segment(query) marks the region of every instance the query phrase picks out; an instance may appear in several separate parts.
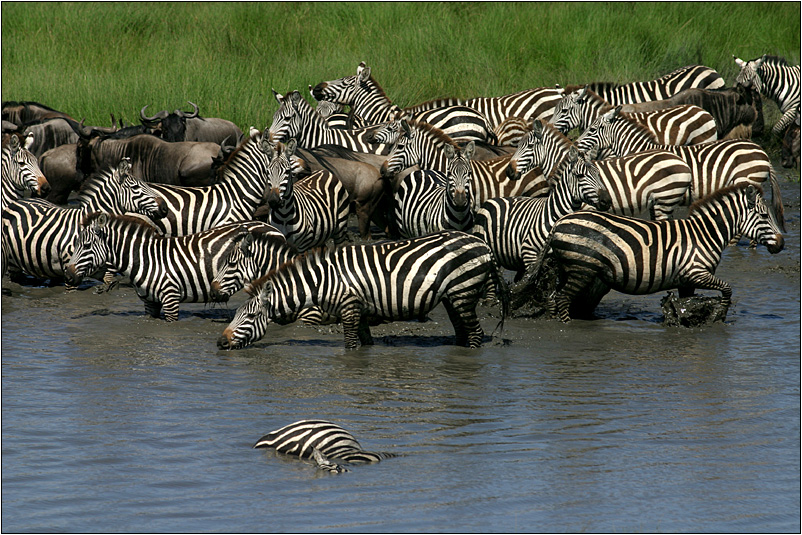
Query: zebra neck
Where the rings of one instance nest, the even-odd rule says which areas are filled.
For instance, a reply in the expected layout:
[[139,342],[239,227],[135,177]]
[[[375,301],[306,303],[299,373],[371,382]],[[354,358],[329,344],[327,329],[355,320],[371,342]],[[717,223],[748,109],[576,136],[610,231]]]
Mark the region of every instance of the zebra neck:
[[558,183],[551,193],[546,197],[544,207],[544,218],[550,227],[560,218],[577,210],[581,207],[582,201],[578,200],[578,195],[574,195],[567,183],[567,179],[564,176]]
[[563,167],[559,164],[567,163],[567,156],[572,142],[555,129],[551,129],[548,136],[544,136],[543,142],[544,146],[544,157],[541,162],[534,162],[535,165],[541,168],[545,176],[549,176],[556,171],[558,171],[558,166]]
[[352,106],[354,112],[365,120],[369,124],[378,124],[392,119],[397,113],[403,110],[391,102],[376,85],[370,79],[368,82],[368,88],[357,92],[354,99]]
[[697,244],[706,248],[706,256],[720,259],[724,249],[738,232],[737,212],[739,209],[732,203],[718,201],[705,206],[701,206],[688,216],[686,222],[697,229],[696,236],[705,237],[705,245]]
[[[778,66],[771,68],[767,68],[763,66],[758,73],[760,77],[763,88],[763,94],[768,98],[774,100],[783,113],[799,102],[799,83],[800,75],[798,66],[793,68]],[[797,70],[796,76],[797,84],[783,84],[784,78],[793,78],[793,69]]]

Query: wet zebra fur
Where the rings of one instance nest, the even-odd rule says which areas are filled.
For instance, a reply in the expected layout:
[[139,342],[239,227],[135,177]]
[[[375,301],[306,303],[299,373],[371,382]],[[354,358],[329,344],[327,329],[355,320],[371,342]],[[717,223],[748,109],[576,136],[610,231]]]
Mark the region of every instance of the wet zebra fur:
[[[290,317],[300,309],[316,305],[333,316],[342,318],[346,349],[354,349],[360,345],[373,345],[368,320],[375,319],[390,321],[421,320],[439,303],[443,303],[456,332],[456,344],[475,348],[481,345],[483,332],[476,313],[476,307],[486,285],[492,283],[503,290],[506,286],[486,244],[478,238],[458,231],[446,231],[419,238],[340,247],[335,249],[318,249],[296,258],[252,285],[255,296],[239,308],[235,317],[218,340],[218,348],[231,349],[247,346],[265,335],[268,324],[276,318]],[[501,329],[509,307],[507,291],[501,291],[502,321],[498,324]]]
[[247,222],[229,224],[183,237],[164,237],[153,227],[136,218],[96,212],[85,216],[75,249],[65,271],[68,281],[76,284],[85,276],[106,265],[130,279],[148,314],[157,319],[163,307],[165,320],[169,322],[178,320],[179,302],[210,302],[211,283],[218,267],[227,256],[234,244],[234,237],[255,228],[266,228],[265,223]]
[[[579,315],[591,314],[602,297],[611,289],[628,294],[646,294],[678,288],[681,298],[692,295],[695,288],[721,291],[724,309],[730,306],[732,291],[728,284],[714,275],[724,249],[734,236],[742,234],[766,246],[772,255],[784,249],[784,240],[778,225],[758,186],[740,184],[722,189],[692,205],[687,219],[656,221],[649,221],[606,213],[585,211],[566,215],[555,224],[543,249],[558,262],[559,282],[549,305],[552,312],[563,322],[571,321],[573,301],[583,302]],[[527,274],[516,292],[514,303],[529,292],[530,285],[536,281],[540,262]]]
[[784,58],[773,56],[766,55],[746,62],[734,56],[735,63],[741,68],[735,83],[748,88],[753,87],[760,93],[772,99],[779,107],[782,115],[771,131],[776,135],[781,135],[787,126],[793,122],[800,109],[802,85],[800,81],[800,65],[790,66]]
[[[612,105],[631,104],[642,102],[665,99],[683,90],[691,88],[714,89],[724,87],[725,83],[722,77],[713,69],[700,65],[692,65],[677,69],[657,79],[645,82],[634,82],[626,84],[620,84],[601,82],[589,83],[587,87]],[[583,87],[578,85],[565,87],[565,93],[567,94]]]

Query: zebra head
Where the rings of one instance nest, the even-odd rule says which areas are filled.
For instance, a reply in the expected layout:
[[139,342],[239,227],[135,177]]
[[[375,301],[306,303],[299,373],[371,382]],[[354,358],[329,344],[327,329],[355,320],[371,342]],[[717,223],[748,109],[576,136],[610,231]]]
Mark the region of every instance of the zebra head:
[[763,91],[763,84],[759,72],[759,70],[765,60],[765,56],[747,62],[740,59],[733,55],[733,58],[741,70],[737,76],[735,82],[736,85],[740,85],[748,88],[753,87],[756,91],[761,92]]
[[358,65],[356,75],[346,77],[331,81],[325,81],[320,83],[312,89],[312,94],[315,99],[319,101],[324,100],[344,105],[352,105],[355,100],[358,91],[361,85],[366,84],[370,79],[371,70],[363,61]]
[[583,106],[587,100],[587,95],[588,86],[586,85],[582,90],[578,90],[564,96],[556,105],[554,111],[553,116],[550,122],[561,132],[565,134],[572,129],[580,126]]
[[78,285],[84,277],[96,271],[105,265],[108,255],[108,248],[106,243],[108,219],[108,214],[100,212],[91,214],[85,217],[82,228],[74,241],[73,251],[65,270],[65,276],[68,282],[73,285]]
[[117,167],[112,170],[110,179],[107,184],[121,213],[134,212],[156,219],[160,219],[166,216],[168,212],[168,207],[163,197],[154,190],[145,182],[131,174],[131,161],[130,157],[123,157]]
[[594,121],[576,141],[576,146],[581,152],[589,153],[596,147],[598,151],[597,158],[605,158],[614,153],[614,143],[616,139],[615,126],[620,117],[621,106],[617,106],[616,108],[602,115]]
[[255,237],[248,231],[247,227],[242,227],[238,235],[233,240],[238,241],[220,267],[211,284],[210,296],[213,301],[218,302],[228,301],[229,297],[244,287],[246,281],[253,280],[258,270],[252,248]]
[[463,150],[455,149],[450,145],[446,145],[444,150],[447,158],[446,171],[446,193],[448,197],[450,206],[461,214],[471,210],[472,200],[471,190],[472,172],[470,161],[474,154],[475,148],[474,141],[470,141]]
[[217,341],[218,348],[227,350],[243,348],[262,338],[265,333],[270,321],[266,306],[270,300],[269,296],[272,291],[272,282],[259,280],[254,282],[246,291],[251,295],[250,299],[238,308],[234,318],[223,332]]
[[34,139],[33,133],[28,133],[23,147],[20,142],[19,136],[12,134],[3,144],[3,165],[2,176],[4,181],[8,181],[15,191],[21,192],[28,191],[42,197],[50,191],[50,186],[40,168],[36,158],[29,149],[33,145]]
[[397,140],[390,152],[386,161],[382,164],[381,171],[382,177],[389,178],[394,176],[402,170],[417,164],[420,159],[420,147],[416,140],[420,135],[420,132],[410,127],[406,120],[401,119],[400,122],[401,131]]
[[277,209],[282,207],[292,198],[294,181],[293,172],[294,159],[292,157],[298,144],[295,139],[291,139],[284,145],[278,144],[273,151],[268,144],[266,150],[271,150],[268,154],[267,181],[265,192],[263,200],[267,202],[271,209]]
[[530,170],[537,166],[542,166],[546,155],[545,147],[542,142],[543,132],[543,124],[538,120],[534,118],[531,130],[522,137],[515,152],[511,157],[508,165],[506,169],[506,176],[513,180],[518,180]]
[[767,247],[768,253],[775,254],[784,249],[784,238],[774,212],[760,190],[753,185],[749,185],[743,190],[746,197],[746,209],[739,222],[739,231],[745,236]]
[[382,124],[367,134],[366,141],[373,144],[386,144],[387,146],[391,146],[397,142],[402,130],[401,121],[399,117],[398,119]]
[[298,91],[293,91],[283,96],[273,89],[274,96],[279,104],[279,108],[274,114],[272,123],[269,129],[270,138],[275,142],[285,142],[290,139],[298,136],[301,130],[301,123],[302,119],[298,108],[298,104],[302,98]]
[[602,181],[598,168],[594,161],[585,155],[580,155],[576,149],[572,147],[567,156],[567,166],[565,174],[559,179],[557,188],[566,188],[572,204],[577,207],[583,203],[589,204],[600,211],[607,211],[612,205],[611,195]]

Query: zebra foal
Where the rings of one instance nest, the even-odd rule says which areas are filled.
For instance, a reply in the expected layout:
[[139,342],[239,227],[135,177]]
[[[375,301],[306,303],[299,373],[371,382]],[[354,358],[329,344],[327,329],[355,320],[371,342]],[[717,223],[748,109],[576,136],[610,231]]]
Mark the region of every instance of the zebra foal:
[[[481,346],[483,331],[476,314],[476,307],[486,285],[491,281],[499,288],[507,289],[488,248],[480,239],[458,231],[445,231],[420,238],[341,247],[336,249],[317,249],[297,258],[252,284],[254,297],[239,308],[234,318],[217,341],[219,349],[232,349],[244,347],[263,337],[269,323],[278,318],[294,316],[301,309],[316,305],[330,315],[342,318],[346,349],[355,349],[360,345],[373,345],[368,321],[375,318],[390,321],[421,319],[439,303],[443,303],[455,330],[457,345],[475,348]],[[508,309],[508,295],[502,290],[502,323]]]

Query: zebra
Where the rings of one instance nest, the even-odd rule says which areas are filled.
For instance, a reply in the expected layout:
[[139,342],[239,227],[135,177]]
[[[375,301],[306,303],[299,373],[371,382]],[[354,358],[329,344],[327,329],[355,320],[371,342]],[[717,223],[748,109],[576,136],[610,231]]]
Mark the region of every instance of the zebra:
[[[299,252],[292,245],[288,244],[284,235],[274,227],[267,225],[263,227],[254,228],[234,237],[235,244],[219,267],[211,284],[210,297],[213,302],[226,302],[231,296],[246,286],[246,293],[251,289],[245,283],[259,279],[296,256]],[[308,325],[318,325],[336,322],[336,318],[332,318],[317,307],[311,307],[300,312],[297,318],[290,318],[294,321],[299,320]]]
[[395,196],[396,203],[395,215],[400,235],[405,238],[412,238],[447,229],[466,231],[473,227],[473,212],[471,194],[472,169],[470,163],[474,150],[474,142],[469,142],[464,150],[456,149],[450,145],[443,147],[447,158],[447,169],[444,176],[436,171],[416,171],[406,176],[400,184]]
[[240,307],[235,316],[216,343],[221,350],[245,347],[264,336],[268,324],[276,318],[291,316],[300,309],[316,304],[326,312],[342,319],[346,350],[373,343],[368,322],[370,318],[391,321],[421,319],[439,303],[443,303],[455,330],[457,345],[475,348],[481,345],[483,332],[476,313],[476,307],[486,285],[491,282],[501,289],[501,319],[497,328],[501,328],[508,311],[509,297],[504,281],[492,258],[492,253],[481,239],[459,231],[445,231],[422,237],[404,240],[345,246],[335,249],[317,249],[296,258],[266,277],[254,290],[257,295]]
[[767,155],[758,144],[744,140],[721,140],[704,144],[684,146],[658,145],[652,133],[629,117],[621,116],[618,107],[603,115],[581,135],[576,144],[580,150],[588,150],[594,147],[608,148],[617,156],[648,150],[662,150],[673,153],[683,159],[691,170],[692,178],[690,201],[698,200],[727,185],[739,183],[749,183],[760,185],[768,179],[771,187],[773,209],[780,226],[784,230],[782,199],[775,172]]
[[294,176],[292,159],[297,145],[296,139],[290,139],[286,145],[278,144],[275,150],[268,144],[265,148],[269,162],[267,166],[267,187],[265,191],[265,199],[270,208],[269,222],[276,227],[287,237],[287,241],[302,252],[314,247],[323,245],[329,238],[333,238],[335,244],[339,245],[348,239],[347,229],[350,201],[347,191],[341,182],[329,171],[321,170],[298,182]]
[[410,116],[412,119],[429,123],[444,131],[452,138],[467,141],[472,140],[486,142],[494,142],[493,125],[482,111],[472,106],[460,103],[439,105],[431,107],[410,108],[402,109],[391,102],[384,91],[371,75],[371,69],[363,61],[358,66],[356,75],[319,83],[312,91],[313,97],[318,101],[325,100],[344,105],[349,105],[352,111],[364,119],[368,124],[377,125],[402,117]]
[[[3,241],[9,267],[40,279],[64,279],[66,265],[75,247],[83,217],[92,212],[103,211],[122,214],[128,212],[135,212],[157,219],[166,213],[164,200],[146,183],[130,174],[130,158],[124,158],[116,168],[95,173],[86,180],[78,194],[78,208],[64,208],[43,199],[21,199],[12,203],[3,211],[2,218]],[[67,284],[68,291],[74,289],[73,285]]]
[[[659,110],[629,114],[634,120],[650,129],[655,135],[658,142],[664,145],[690,145],[717,140],[717,125],[712,115],[700,107],[693,105],[682,105]],[[611,105],[586,86],[581,90],[566,94],[555,108],[551,123],[562,132],[566,133],[575,127],[585,131],[600,115],[612,109]]]
[[749,61],[744,61],[732,55],[739,68],[741,69],[736,79],[736,85],[741,85],[747,88],[754,87],[758,92],[775,101],[780,109],[782,115],[771,131],[776,135],[781,135],[787,126],[793,122],[795,115],[799,113],[802,87],[800,83],[800,65],[790,66],[784,58],[766,55]]
[[[550,229],[559,218],[578,209],[585,203],[592,205],[601,211],[608,210],[610,203],[610,195],[597,176],[566,173],[568,175],[559,178],[547,197],[539,198],[515,197],[503,197],[489,199],[477,210],[472,234],[482,238],[489,246],[496,261],[504,268],[516,271],[515,281],[520,280],[527,267],[535,264],[537,260],[536,254],[547,239]],[[578,161],[578,152],[573,148],[568,158],[570,167]]]
[[[402,120],[401,125],[404,130],[387,159],[382,166],[381,171],[383,177],[392,177],[404,169],[416,165],[425,170],[434,170],[442,173],[446,171],[447,159],[444,147],[450,145],[455,149],[459,148],[456,143],[434,126],[423,123]],[[535,173],[529,174],[517,180],[510,179],[505,174],[511,155],[488,160],[470,160],[472,181],[471,186],[473,210],[477,209],[486,200],[493,197],[508,196],[540,196],[546,194],[549,186],[544,176]]]
[[[315,110],[326,122],[330,128],[348,129],[357,128],[363,128],[369,125],[360,117],[354,113],[344,113],[344,105],[328,101],[322,100],[317,102]],[[309,84],[309,90],[312,95],[312,86]]]
[[572,147],[576,148],[574,143],[552,125],[541,119],[531,121],[531,125],[526,133],[519,141],[515,152],[510,156],[505,173],[507,177],[516,180],[530,171],[536,169],[535,173],[543,175],[547,178],[562,175],[561,166],[567,163],[566,157]]
[[[192,187],[163,184],[150,184],[150,187],[164,199],[167,210],[166,216],[160,219],[143,219],[156,228],[165,236],[185,236],[222,225],[240,221],[253,220],[256,211],[262,203],[267,185],[268,150],[272,150],[267,132],[263,134],[251,126],[249,135],[229,157],[219,171],[219,179],[215,185]],[[306,170],[306,163],[295,157],[292,161],[296,174]]]
[[[587,87],[612,105],[631,104],[649,101],[665,99],[683,90],[690,88],[715,89],[726,86],[724,80],[714,69],[700,65],[692,65],[677,69],[654,80],[643,82],[634,82],[626,84],[621,84],[598,82],[587,84]],[[565,87],[565,93],[567,94],[583,87],[582,85]]]
[[149,316],[158,318],[163,308],[165,321],[170,322],[178,320],[179,302],[209,302],[211,282],[220,264],[227,256],[234,244],[233,237],[253,229],[268,226],[259,222],[243,222],[224,225],[187,236],[175,237],[162,237],[155,228],[138,218],[95,212],[84,217],[75,249],[65,270],[68,281],[75,284],[104,265],[108,265],[117,272],[130,279]]
[[29,150],[34,140],[33,135],[29,134],[26,138],[25,144],[21,145],[19,137],[13,133],[3,137],[2,146],[2,193],[0,209],[3,209],[13,201],[22,198],[26,190],[41,197],[48,194],[50,187],[44,175],[40,169],[36,158]]
[[387,458],[397,457],[394,453],[365,451],[353,435],[341,427],[329,421],[321,420],[300,420],[264,435],[254,444],[253,448],[272,448],[279,452],[297,456],[302,459],[307,458],[313,459],[319,469],[337,473],[348,471],[345,467],[331,461],[330,459],[341,460],[350,464],[375,463]]
[[[571,302],[584,300],[585,309],[582,313],[591,314],[602,297],[611,289],[628,294],[640,295],[678,288],[682,298],[693,295],[694,289],[719,290],[722,295],[721,304],[726,309],[731,305],[731,286],[714,275],[724,249],[735,235],[743,234],[766,246],[771,255],[783,250],[784,240],[779,226],[762,195],[762,190],[750,184],[735,184],[722,189],[694,203],[691,207],[687,219],[648,221],[606,213],[585,211],[567,215],[556,223],[544,247],[558,263],[559,281],[549,304],[550,311],[565,323],[571,320]],[[528,282],[516,288],[516,297],[527,292],[539,269],[537,264],[527,276]]]

